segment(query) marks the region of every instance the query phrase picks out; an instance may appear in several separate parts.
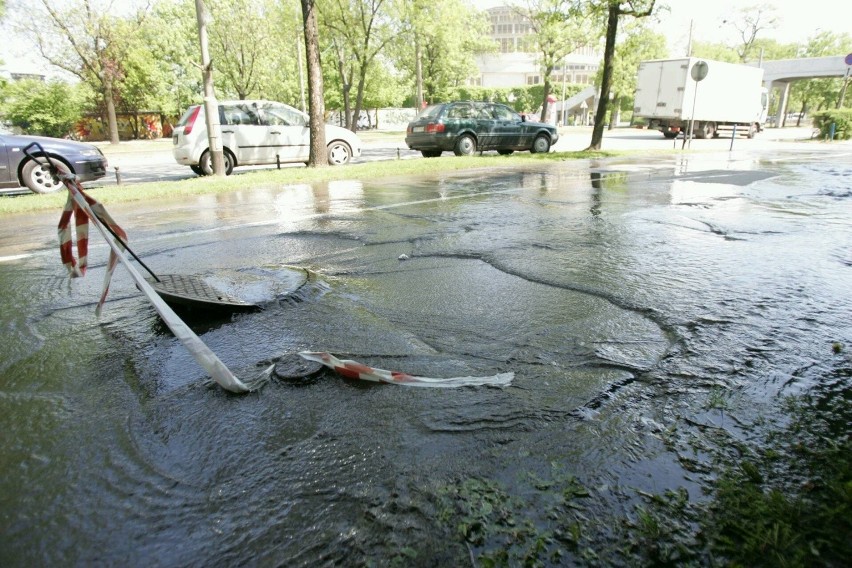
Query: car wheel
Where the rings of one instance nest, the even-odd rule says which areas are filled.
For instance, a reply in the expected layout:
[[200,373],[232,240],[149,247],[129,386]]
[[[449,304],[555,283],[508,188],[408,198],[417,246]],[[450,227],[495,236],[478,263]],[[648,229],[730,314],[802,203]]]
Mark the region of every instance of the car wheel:
[[422,150],[421,153],[423,157],[428,158],[433,158],[440,157],[443,151],[439,150]]
[[476,151],[477,145],[475,139],[470,135],[461,135],[456,142],[454,152],[456,156],[472,156]]
[[533,142],[532,146],[530,150],[531,153],[547,153],[550,149],[550,138],[542,134],[537,136]]
[[330,165],[338,166],[347,164],[351,159],[352,153],[351,149],[347,143],[340,141],[335,141],[328,145],[328,161]]
[[[198,167],[201,169],[203,175],[213,175],[212,156],[209,149],[203,152],[200,158]],[[233,170],[235,161],[233,156],[228,149],[223,149],[223,157],[225,165],[225,175],[231,175]]]
[[196,174],[200,176],[206,175],[202,169],[199,165],[190,165],[191,170]]
[[497,150],[497,153],[500,155],[510,155],[515,151],[513,150],[503,149],[501,150]]
[[22,167],[22,180],[25,186],[33,192],[39,194],[51,193],[59,190],[64,186],[59,178],[51,174],[49,166],[30,160]]

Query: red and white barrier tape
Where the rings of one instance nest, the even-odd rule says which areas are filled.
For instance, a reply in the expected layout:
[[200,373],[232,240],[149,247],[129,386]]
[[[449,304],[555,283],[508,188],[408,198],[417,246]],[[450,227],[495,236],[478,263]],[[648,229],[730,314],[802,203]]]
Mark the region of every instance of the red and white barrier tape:
[[490,376],[472,377],[433,378],[414,376],[404,373],[373,368],[351,360],[341,360],[326,352],[300,352],[299,355],[306,360],[317,362],[330,368],[342,376],[349,378],[378,382],[420,387],[453,388],[469,386],[506,386],[510,385],[514,377],[513,371]]
[[[63,263],[72,278],[80,277],[85,275],[88,263],[88,242],[90,213],[103,223],[107,224],[114,234],[118,236],[120,240],[117,244],[120,250],[124,250],[122,243],[127,241],[127,234],[114,220],[100,202],[85,193],[75,176],[64,174],[62,179],[70,190],[58,226],[58,233],[60,244],[60,255]],[[115,251],[111,249],[104,279],[101,296],[96,308],[96,316],[100,314],[108,293],[112,275],[118,262],[118,256]],[[74,258],[72,243],[71,221],[73,217],[79,261]],[[82,197],[88,207],[85,208],[76,201]],[[74,196],[75,191],[80,197]]]
[[[104,288],[97,310],[99,314],[109,288],[109,282],[117,261],[122,261],[137,286],[151,303],[166,325],[200,365],[223,388],[229,391],[240,393],[248,392],[253,389],[235,376],[216,355],[173,311],[127,259],[124,253],[124,248],[116,239],[112,239],[93,210],[92,201],[97,205],[99,216],[123,239],[127,238],[124,233],[106,212],[102,205],[86,195],[75,176],[64,169],[59,173],[69,193],[69,200],[73,199],[73,204],[70,208],[67,203],[60,222],[60,237],[63,262],[73,277],[84,275],[87,258],[88,220],[96,227],[111,248],[110,259],[105,277]],[[79,269],[74,261],[70,243],[70,227],[67,241],[63,240],[63,223],[68,226],[73,211],[79,228],[81,224],[86,225],[84,245],[80,246],[78,231],[78,251],[81,256]],[[271,366],[262,373],[268,377],[274,367]]]

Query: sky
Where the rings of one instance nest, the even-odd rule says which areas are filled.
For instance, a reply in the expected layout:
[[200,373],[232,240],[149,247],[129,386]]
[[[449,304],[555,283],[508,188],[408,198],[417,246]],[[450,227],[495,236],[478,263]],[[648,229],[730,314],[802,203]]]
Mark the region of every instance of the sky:
[[[820,30],[852,34],[852,1],[845,0],[657,0],[657,4],[670,6],[670,12],[660,12],[659,22],[654,25],[655,30],[667,36],[672,57],[685,56],[691,22],[693,40],[708,43],[738,43],[739,35],[732,26],[723,24],[723,21],[740,14],[742,8],[761,5],[774,6],[777,23],[775,29],[764,30],[759,37],[775,39],[780,43],[803,43]],[[505,0],[472,0],[473,4],[481,9],[503,5]]]
[[[803,43],[814,34],[825,30],[852,35],[852,1],[846,0],[657,0],[657,4],[670,6],[670,11],[660,11],[659,22],[654,25],[655,29],[667,36],[671,57],[685,56],[691,24],[693,40],[708,43],[739,43],[738,33],[730,24],[726,25],[722,22],[741,13],[741,8],[765,4],[775,7],[776,28],[763,31],[760,37],[771,38],[783,43]],[[6,63],[5,67],[11,71],[39,69],[48,70],[36,57],[28,56],[20,41],[11,40],[0,43],[0,56]],[[468,0],[477,7],[483,9],[504,4],[506,0]],[[133,0],[114,0],[112,4],[116,7]]]

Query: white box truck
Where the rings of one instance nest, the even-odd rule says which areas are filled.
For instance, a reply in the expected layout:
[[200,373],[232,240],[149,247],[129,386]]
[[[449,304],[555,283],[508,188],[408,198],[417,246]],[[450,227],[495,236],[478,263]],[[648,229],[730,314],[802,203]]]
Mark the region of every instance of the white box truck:
[[766,118],[768,103],[768,94],[762,83],[764,70],[755,67],[690,57],[686,58],[644,61],[639,64],[634,109],[634,118],[645,119],[649,128],[661,131],[666,138],[674,138],[682,132],[687,136],[690,128],[690,120],[694,120],[692,135],[696,138],[719,137],[721,131],[730,131],[735,128],[737,133],[752,137],[763,128]]

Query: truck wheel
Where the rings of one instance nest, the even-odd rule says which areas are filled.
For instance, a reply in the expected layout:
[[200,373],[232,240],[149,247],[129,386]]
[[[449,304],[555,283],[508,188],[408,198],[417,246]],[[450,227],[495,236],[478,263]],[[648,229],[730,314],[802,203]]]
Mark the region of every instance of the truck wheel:
[[749,125],[749,126],[747,134],[747,138],[751,139],[754,138],[757,130],[756,125],[753,123]]
[[702,139],[706,139],[714,137],[715,133],[715,127],[714,123],[710,122],[701,122],[696,137]]

